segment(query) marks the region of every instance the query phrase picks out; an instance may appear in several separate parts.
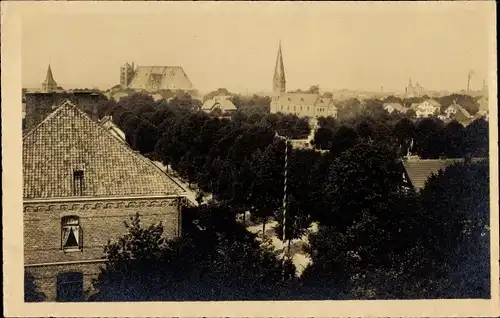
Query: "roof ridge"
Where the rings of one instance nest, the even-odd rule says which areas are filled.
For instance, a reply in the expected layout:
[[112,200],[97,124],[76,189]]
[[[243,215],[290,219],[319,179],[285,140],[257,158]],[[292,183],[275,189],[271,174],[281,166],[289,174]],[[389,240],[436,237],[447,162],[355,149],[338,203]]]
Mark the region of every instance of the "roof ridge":
[[[129,152],[135,157],[158,170],[160,173],[168,178],[183,190],[183,193],[187,191],[177,182],[165,172],[158,167],[148,158],[144,156],[130,147],[130,146],[127,142],[123,143],[118,141],[111,133],[111,132],[102,125],[95,121],[90,118],[86,113],[74,106],[79,112],[89,120],[94,123],[102,130],[106,133],[108,137],[112,139],[118,145],[119,145]],[[115,123],[111,120],[111,122],[119,128]]]
[[101,124],[92,119],[89,115],[68,100],[66,100],[53,112],[48,116],[39,124],[32,130],[24,136],[23,135],[23,140],[30,135],[43,124],[53,118],[66,107],[68,108],[72,108],[76,111],[86,119],[97,126],[99,130],[104,131],[104,134],[119,146],[121,147],[130,153],[136,158],[143,161],[143,162],[151,167],[153,167],[164,176],[165,176],[182,190],[182,192],[187,192],[184,188],[170,176],[165,172],[155,165],[152,161],[141,154],[132,149],[128,143],[119,142],[112,133]]
[[42,125],[58,114],[65,106],[76,107],[69,99],[65,99],[67,100],[62,101],[56,109],[48,115],[48,116],[35,126],[29,130],[24,135],[22,139],[23,140],[32,134]]

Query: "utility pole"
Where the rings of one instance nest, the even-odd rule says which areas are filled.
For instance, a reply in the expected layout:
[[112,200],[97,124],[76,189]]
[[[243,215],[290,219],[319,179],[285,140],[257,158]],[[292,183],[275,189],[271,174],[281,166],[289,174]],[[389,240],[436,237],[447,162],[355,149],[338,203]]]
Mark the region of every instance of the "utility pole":
[[[286,223],[287,201],[287,186],[288,164],[288,148],[289,138],[285,136],[282,136],[277,133],[275,135],[276,137],[285,141],[285,145],[284,168],[284,184],[283,207],[283,227],[282,232],[283,230],[282,237],[283,246],[282,259],[282,276],[283,282],[285,279],[285,268],[287,251],[289,255],[289,244],[286,244]],[[288,252],[287,250],[288,245]]]

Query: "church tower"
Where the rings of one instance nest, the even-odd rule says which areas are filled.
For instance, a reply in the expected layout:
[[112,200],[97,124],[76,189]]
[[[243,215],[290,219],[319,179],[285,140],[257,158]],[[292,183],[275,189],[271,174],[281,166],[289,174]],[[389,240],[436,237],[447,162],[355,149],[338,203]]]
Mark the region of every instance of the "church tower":
[[50,64],[49,64],[47,72],[45,81],[42,83],[42,87],[44,92],[49,93],[54,92],[57,88],[57,84],[54,79],[52,73]]
[[134,74],[134,64],[133,62],[131,66],[127,61],[120,69],[120,84],[123,88],[127,88],[130,84],[131,81]]
[[282,54],[281,46],[281,42],[280,40],[279,47],[276,62],[273,80],[273,92],[277,95],[279,95],[286,92],[286,80],[285,76],[283,59]]

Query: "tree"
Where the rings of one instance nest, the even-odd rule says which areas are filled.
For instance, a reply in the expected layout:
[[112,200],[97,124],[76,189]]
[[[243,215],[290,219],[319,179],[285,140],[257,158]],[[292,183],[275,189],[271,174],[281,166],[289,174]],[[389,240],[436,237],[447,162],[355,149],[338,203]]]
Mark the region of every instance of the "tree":
[[330,146],[330,151],[335,154],[339,154],[346,150],[351,148],[358,143],[358,135],[355,130],[346,126],[341,126],[334,134],[332,141],[331,148]]
[[489,151],[489,126],[487,121],[483,117],[475,120],[465,128],[464,135],[464,146],[466,155],[474,157],[488,157]]
[[165,241],[161,224],[145,227],[141,226],[138,215],[133,219],[131,225],[127,225],[128,232],[116,242],[109,243],[106,249],[107,262],[98,277],[93,283],[97,292],[90,300],[105,301],[200,300],[245,300],[272,299],[279,296],[281,287],[281,263],[274,252],[269,247],[261,247],[255,236],[235,222],[233,215],[226,207],[204,205],[185,214],[191,222],[184,222],[186,236],[175,240]]
[[45,300],[46,298],[45,294],[39,291],[39,290],[34,277],[32,273],[25,269],[24,274],[24,301],[27,302],[40,302]]
[[425,246],[429,251],[429,258],[436,262],[434,279],[430,281],[429,293],[432,298],[490,298],[490,259],[489,222],[490,218],[489,197],[489,166],[488,159],[478,163],[464,163],[453,165],[431,177],[422,191],[422,203],[425,226],[422,230]]
[[319,221],[324,224],[344,229],[359,219],[360,215],[366,210],[375,209],[393,195],[401,190],[404,185],[402,174],[401,165],[395,154],[379,146],[360,144],[343,152],[334,159],[330,172],[328,183],[324,195],[329,208]]
[[329,128],[320,127],[315,133],[313,142],[312,142],[315,147],[319,149],[331,149],[334,135],[333,130]]
[[463,158],[465,154],[464,147],[464,139],[465,135],[464,132],[464,128],[461,124],[456,121],[452,121],[445,126],[442,131],[442,155],[448,158]]
[[426,159],[437,159],[441,154],[442,142],[441,138],[442,136],[441,131],[443,128],[443,124],[440,120],[432,118],[424,118],[417,123],[415,130],[415,141],[414,150],[421,158]]
[[276,211],[280,209],[282,205],[283,191],[283,182],[284,148],[284,143],[280,141],[275,141],[263,150],[257,150],[252,156],[251,167],[253,171],[254,179],[250,190],[251,204],[251,215],[258,220],[262,221],[263,225],[262,231],[264,236],[266,229],[265,227],[268,220],[275,215]]

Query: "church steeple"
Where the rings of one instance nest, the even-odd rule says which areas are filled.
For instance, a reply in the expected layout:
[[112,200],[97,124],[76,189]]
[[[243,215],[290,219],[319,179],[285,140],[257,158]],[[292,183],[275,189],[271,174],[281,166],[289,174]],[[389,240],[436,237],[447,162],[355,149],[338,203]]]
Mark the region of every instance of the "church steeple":
[[43,90],[46,92],[52,92],[56,90],[57,88],[57,84],[53,76],[50,64],[49,64],[47,72],[45,81],[42,84]]
[[273,80],[273,91],[275,94],[279,94],[287,92],[286,91],[286,82],[282,52],[281,46],[281,42],[280,40],[278,51],[275,68]]

